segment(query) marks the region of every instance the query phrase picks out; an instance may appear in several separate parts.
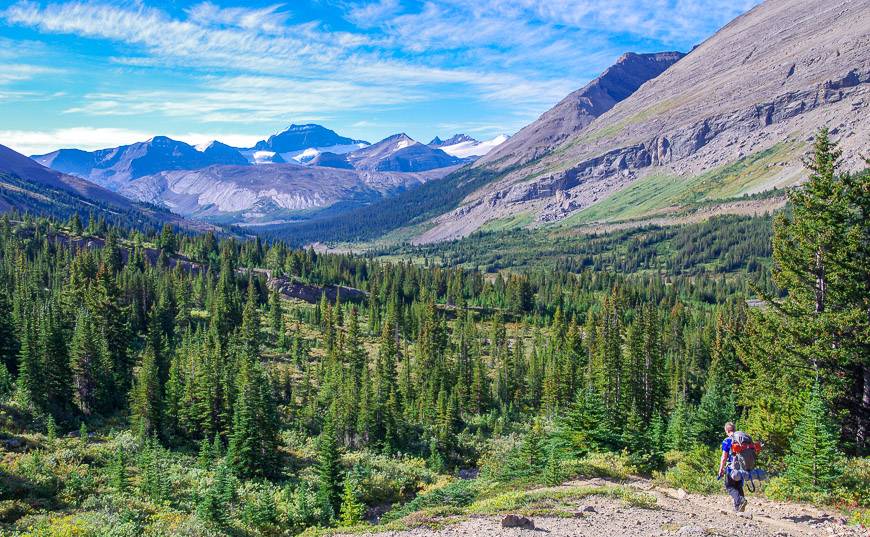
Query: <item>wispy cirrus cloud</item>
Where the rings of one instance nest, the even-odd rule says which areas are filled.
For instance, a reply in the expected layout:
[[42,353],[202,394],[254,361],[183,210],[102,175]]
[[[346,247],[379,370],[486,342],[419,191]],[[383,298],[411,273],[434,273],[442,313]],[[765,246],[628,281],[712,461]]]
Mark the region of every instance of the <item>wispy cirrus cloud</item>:
[[4,63],[0,62],[0,85],[4,85],[16,82],[32,79],[39,76],[46,76],[64,72],[60,69],[38,65],[24,64]]
[[[421,100],[424,87],[460,83],[470,88],[473,95],[488,99],[509,99],[520,104],[550,102],[555,97],[542,88],[558,88],[559,93],[568,86],[565,80],[530,80],[526,73],[481,69],[472,58],[445,66],[424,56],[397,54],[404,33],[387,32],[379,36],[325,30],[315,23],[289,23],[291,16],[276,6],[260,9],[222,8],[210,3],[199,4],[186,11],[187,19],[171,18],[166,12],[139,3],[130,8],[91,2],[70,2],[43,6],[32,2],[18,2],[2,13],[8,23],[34,27],[44,32],[79,35],[142,46],[145,56],[113,57],[115,63],[132,66],[184,66],[195,71],[223,71],[267,75],[283,78],[281,84],[270,84],[273,89],[289,92],[289,104],[281,107],[284,113],[293,113],[324,105],[341,108],[392,105]],[[187,103],[177,107],[171,101],[161,106],[145,98],[138,107],[125,109],[121,106],[143,96],[140,92],[131,92],[129,96],[89,94],[84,105],[69,107],[71,111],[102,114],[129,113],[135,109],[152,113],[157,106],[170,114],[188,108],[199,113],[206,109],[205,120],[215,119],[214,104],[222,102],[238,105],[233,94],[223,93],[195,107],[190,100],[203,98],[203,93],[179,94],[173,100]],[[409,41],[409,47],[424,53],[423,43],[449,34],[445,26],[455,24],[446,14],[441,25],[429,24],[431,39]],[[375,7],[361,8],[371,18],[396,6],[388,1]],[[498,28],[484,30],[479,39],[497,39]],[[260,80],[254,77],[227,77],[231,83]],[[271,107],[255,104],[250,107],[252,112],[259,113]],[[398,24],[410,31],[418,29],[399,18]],[[253,84],[241,91],[263,89],[261,85]],[[423,17],[435,16],[434,7],[423,13]],[[313,103],[307,107],[292,102],[303,100]],[[431,97],[438,89],[430,87],[425,92]],[[225,113],[220,118],[237,117],[235,113]],[[445,40],[440,48],[450,48],[451,44]],[[208,91],[215,89],[209,80]]]
[[[687,49],[758,0],[511,0],[449,0],[410,2],[399,0],[316,0],[317,9],[334,8],[330,19],[306,16],[303,6],[307,0],[254,7],[224,5],[212,0],[187,5],[181,0],[170,5],[143,0],[122,3],[109,0],[44,2],[19,0],[0,12],[0,23],[54,35],[79,37],[108,44],[102,66],[122,74],[113,81],[69,96],[64,117],[150,117],[183,118],[191,124],[273,122],[311,118],[350,117],[349,125],[359,124],[361,112],[369,118],[385,111],[432,106],[450,100],[459,116],[473,114],[476,108],[498,109],[499,126],[488,118],[479,122],[505,131],[515,130],[597,74],[627,49]],[[143,84],[124,84],[127,73],[163,74],[159,83],[142,74]],[[24,80],[25,72],[0,74],[0,83]],[[390,125],[394,119],[370,124]]]

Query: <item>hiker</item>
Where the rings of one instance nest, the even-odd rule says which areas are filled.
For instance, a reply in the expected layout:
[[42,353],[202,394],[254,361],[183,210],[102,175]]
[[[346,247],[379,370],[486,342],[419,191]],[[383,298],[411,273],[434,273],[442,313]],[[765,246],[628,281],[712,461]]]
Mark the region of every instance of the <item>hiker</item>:
[[724,425],[724,431],[727,436],[721,443],[722,453],[718,473],[719,478],[725,477],[725,486],[726,490],[733,500],[735,512],[744,512],[748,503],[744,495],[743,486],[743,480],[733,480],[731,474],[733,437],[736,429],[734,423],[729,422]]

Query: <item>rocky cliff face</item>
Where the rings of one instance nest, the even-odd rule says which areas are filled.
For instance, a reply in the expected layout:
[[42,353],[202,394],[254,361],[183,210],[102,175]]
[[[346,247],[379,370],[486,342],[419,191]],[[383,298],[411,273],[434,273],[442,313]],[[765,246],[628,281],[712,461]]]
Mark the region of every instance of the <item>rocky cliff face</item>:
[[[693,178],[728,165],[754,159],[763,152],[773,155],[762,169],[740,175],[739,170],[719,181],[732,181],[735,195],[790,184],[802,178],[801,154],[818,128],[827,125],[843,150],[843,163],[848,169],[863,165],[860,152],[868,150],[870,94],[870,0],[842,0],[822,2],[801,0],[769,0],[734,20],[663,73],[641,85],[635,92],[580,128],[565,110],[558,112],[562,103],[542,117],[553,115],[552,126],[567,114],[562,123],[575,130],[555,146],[541,152],[542,144],[532,143],[525,150],[507,151],[516,137],[481,161],[481,165],[504,170],[509,163],[521,165],[502,174],[501,179],[472,194],[459,209],[437,219],[435,227],[416,240],[423,242],[449,239],[467,234],[489,220],[525,212],[534,214],[538,222],[558,222],[653,176],[668,178],[670,188],[697,186]],[[782,147],[792,148],[792,152],[775,158]]]

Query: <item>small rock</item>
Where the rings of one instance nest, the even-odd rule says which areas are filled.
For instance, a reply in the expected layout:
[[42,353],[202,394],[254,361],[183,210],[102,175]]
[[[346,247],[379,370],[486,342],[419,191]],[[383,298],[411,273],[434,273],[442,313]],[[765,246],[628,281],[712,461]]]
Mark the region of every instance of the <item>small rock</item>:
[[688,495],[686,491],[684,489],[680,488],[679,488],[676,493],[676,498],[680,500],[684,500],[686,499]]
[[534,522],[529,518],[517,515],[506,515],[501,522],[501,526],[504,528],[518,528],[530,530],[534,530],[535,528]]
[[706,534],[704,528],[694,525],[686,525],[677,530],[676,535],[681,536],[702,536]]

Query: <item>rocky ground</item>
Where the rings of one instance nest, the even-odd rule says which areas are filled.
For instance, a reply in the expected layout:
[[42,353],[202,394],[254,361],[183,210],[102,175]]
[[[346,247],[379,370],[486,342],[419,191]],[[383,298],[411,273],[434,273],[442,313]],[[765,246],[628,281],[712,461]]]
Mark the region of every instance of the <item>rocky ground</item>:
[[[601,496],[591,496],[577,502],[575,516],[571,518],[543,517],[532,517],[535,526],[534,530],[501,527],[503,516],[474,517],[436,530],[425,528],[382,533],[378,535],[401,537],[448,537],[529,536],[539,533],[554,536],[607,536],[657,537],[662,536],[755,536],[759,537],[812,536],[833,536],[865,537],[870,535],[867,530],[848,525],[841,515],[806,505],[775,502],[750,495],[750,502],[745,514],[734,514],[730,509],[730,498],[724,495],[707,496],[687,494],[683,491],[659,487],[646,480],[635,480],[628,485],[655,496],[657,505],[652,509],[628,506],[618,499]],[[603,479],[572,482],[565,485],[603,486],[607,484]]]

